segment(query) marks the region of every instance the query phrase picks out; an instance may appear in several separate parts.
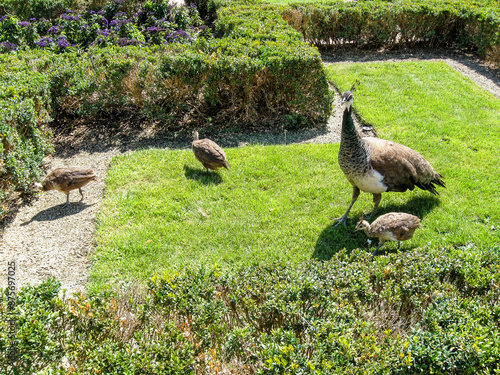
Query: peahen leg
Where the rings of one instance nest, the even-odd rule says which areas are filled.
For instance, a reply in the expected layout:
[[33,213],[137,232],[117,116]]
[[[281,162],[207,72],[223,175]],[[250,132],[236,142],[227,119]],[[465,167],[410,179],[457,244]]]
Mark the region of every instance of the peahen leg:
[[372,219],[375,215],[377,211],[379,204],[381,200],[382,194],[378,193],[379,194],[373,193],[373,197],[374,207],[372,211],[368,217],[370,219]]
[[333,220],[337,220],[339,222],[333,227],[336,227],[342,223],[346,226],[346,223],[348,215],[352,207],[356,201],[360,193],[360,189],[358,187],[354,186],[353,185],[353,189],[352,200],[347,210],[343,216],[338,218],[333,219]]

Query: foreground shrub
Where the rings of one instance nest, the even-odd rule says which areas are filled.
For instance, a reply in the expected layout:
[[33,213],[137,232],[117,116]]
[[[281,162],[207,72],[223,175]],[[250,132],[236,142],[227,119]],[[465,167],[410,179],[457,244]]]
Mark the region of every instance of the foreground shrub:
[[[61,298],[57,295],[59,284],[52,279],[40,286],[23,289],[18,295],[14,308],[8,307],[5,296],[0,305],[0,347],[4,349],[12,345],[6,328],[10,318],[14,317],[18,353],[16,365],[26,374],[44,369],[46,373],[171,374],[213,374],[225,372],[236,374],[295,374],[368,373],[391,374],[424,373],[446,374],[455,373],[494,373],[499,370],[500,358],[499,323],[500,249],[483,250],[474,248],[466,251],[450,249],[425,249],[379,257],[372,262],[365,251],[341,252],[328,262],[311,261],[300,264],[253,265],[230,271],[200,269],[183,275],[169,275],[151,280],[147,298],[135,292],[117,294],[108,292],[87,297]],[[11,363],[1,350],[0,365],[6,373]]]

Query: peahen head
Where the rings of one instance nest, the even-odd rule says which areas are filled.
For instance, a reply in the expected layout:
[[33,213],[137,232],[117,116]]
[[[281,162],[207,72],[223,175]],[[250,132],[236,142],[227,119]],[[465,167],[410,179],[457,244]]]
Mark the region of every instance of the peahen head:
[[350,90],[343,93],[342,96],[342,106],[344,106],[344,108],[348,110],[352,107],[353,101],[354,98],[353,93],[360,84],[360,80],[356,80],[356,81],[352,86]]
[[343,105],[345,109],[349,110],[351,107],[353,103],[353,98],[354,100],[353,94],[351,91],[347,91],[342,94],[342,105]]

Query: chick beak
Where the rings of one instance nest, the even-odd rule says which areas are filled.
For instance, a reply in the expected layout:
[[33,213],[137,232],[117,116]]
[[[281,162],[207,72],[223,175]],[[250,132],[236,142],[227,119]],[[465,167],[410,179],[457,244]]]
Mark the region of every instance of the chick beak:
[[43,188],[42,184],[41,184],[37,182],[36,182],[32,184],[31,189],[33,191],[41,192]]

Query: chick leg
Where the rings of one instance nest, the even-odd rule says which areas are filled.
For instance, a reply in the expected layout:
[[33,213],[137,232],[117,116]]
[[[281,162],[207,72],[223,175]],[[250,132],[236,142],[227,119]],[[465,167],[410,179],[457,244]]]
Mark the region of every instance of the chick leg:
[[353,185],[353,189],[352,200],[347,210],[343,216],[342,217],[333,219],[333,220],[337,220],[339,222],[333,227],[336,227],[342,223],[346,226],[346,223],[348,215],[352,207],[356,201],[360,193],[360,189],[358,187],[354,186]]
[[67,198],[66,202],[62,207],[62,208],[66,207],[69,203],[69,191],[67,194]]
[[376,255],[379,249],[384,243],[383,241],[380,241],[379,244],[376,249],[372,254],[372,257]]
[[79,191],[81,195],[81,197],[80,201],[83,201],[84,197],[83,193],[80,187],[79,190]]

